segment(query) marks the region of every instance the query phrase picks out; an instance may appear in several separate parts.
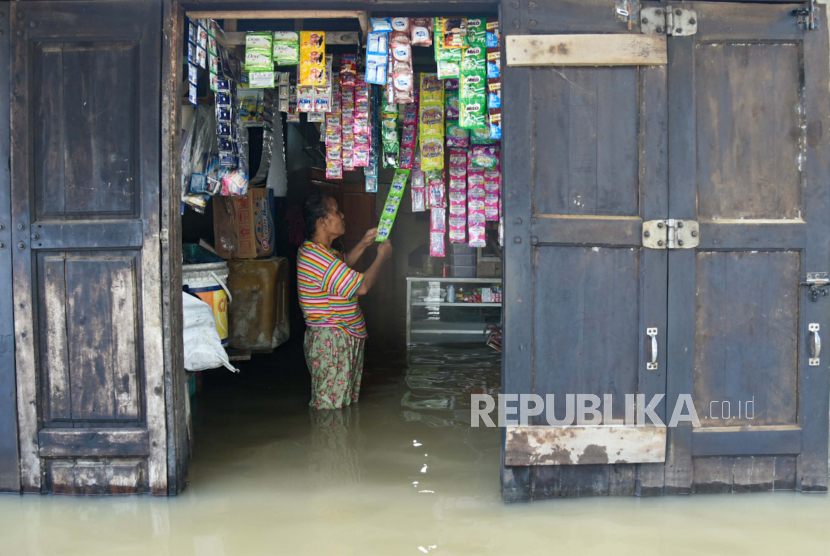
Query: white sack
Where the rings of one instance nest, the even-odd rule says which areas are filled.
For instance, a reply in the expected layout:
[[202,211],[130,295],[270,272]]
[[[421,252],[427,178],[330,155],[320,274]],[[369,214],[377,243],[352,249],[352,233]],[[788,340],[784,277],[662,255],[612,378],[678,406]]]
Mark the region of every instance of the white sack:
[[184,368],[189,371],[198,371],[216,368],[223,366],[234,372],[239,372],[231,364],[217,332],[215,318],[209,305],[200,299],[183,292],[183,318]]

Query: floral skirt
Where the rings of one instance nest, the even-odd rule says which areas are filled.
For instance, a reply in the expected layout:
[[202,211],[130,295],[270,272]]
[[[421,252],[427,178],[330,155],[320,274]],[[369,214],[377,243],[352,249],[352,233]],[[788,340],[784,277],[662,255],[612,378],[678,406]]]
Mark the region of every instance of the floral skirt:
[[357,338],[338,328],[309,326],[305,332],[304,345],[305,359],[311,375],[312,383],[312,398],[309,406],[322,409],[336,409],[358,401],[362,375],[365,339]]

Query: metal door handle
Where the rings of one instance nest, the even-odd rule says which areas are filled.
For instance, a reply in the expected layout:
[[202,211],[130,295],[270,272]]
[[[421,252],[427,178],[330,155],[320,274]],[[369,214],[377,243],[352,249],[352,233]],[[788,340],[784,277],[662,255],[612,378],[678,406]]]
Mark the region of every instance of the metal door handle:
[[817,366],[820,364],[821,340],[819,333],[820,327],[818,323],[811,323],[807,326],[811,336],[810,351],[810,357],[808,361],[808,366]]
[[655,326],[655,328],[647,328],[646,334],[651,338],[651,361],[647,363],[647,370],[658,370],[658,365],[657,361],[658,357],[658,345],[657,338],[658,330]]

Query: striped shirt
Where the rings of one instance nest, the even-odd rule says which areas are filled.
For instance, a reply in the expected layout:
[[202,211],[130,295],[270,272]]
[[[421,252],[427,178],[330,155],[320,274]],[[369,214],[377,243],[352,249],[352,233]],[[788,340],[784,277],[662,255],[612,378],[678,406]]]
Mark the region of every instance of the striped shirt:
[[344,261],[342,253],[310,241],[305,241],[299,250],[297,260],[298,294],[300,303],[307,326],[338,327],[353,336],[360,338],[367,338],[366,326],[362,312],[358,305],[357,292],[363,282],[364,275],[348,267]]

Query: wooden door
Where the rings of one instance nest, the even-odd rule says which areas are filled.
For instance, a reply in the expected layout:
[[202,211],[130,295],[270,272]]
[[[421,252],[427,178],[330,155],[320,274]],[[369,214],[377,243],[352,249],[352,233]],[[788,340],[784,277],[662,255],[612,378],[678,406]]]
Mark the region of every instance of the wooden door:
[[167,492],[165,389],[162,358],[159,211],[160,137],[161,3],[147,0],[111,2],[14,2],[11,12],[12,48],[12,229],[18,413],[22,486],[23,491],[72,493]]
[[[11,196],[9,164],[0,164],[0,491],[19,491],[20,485],[15,384],[14,329],[12,298]],[[9,79],[0,79],[0,153],[8,153],[10,136],[9,119]],[[9,68],[9,2],[0,2],[0,68]]]
[[828,405],[830,356],[824,351],[815,365],[809,365],[810,326],[817,325],[825,341],[830,333],[830,299],[810,300],[808,288],[799,285],[809,273],[830,271],[830,176],[828,172],[828,48],[823,6],[819,30],[801,30],[792,13],[797,5],[684,4],[680,7],[695,10],[699,29],[693,36],[669,38],[669,211],[672,218],[696,220],[700,223],[700,244],[696,249],[669,251],[668,404],[681,393],[692,393],[701,427],[686,425],[670,431],[665,481],[668,492],[796,489],[827,490]]
[[[668,211],[667,164],[667,85],[665,37],[647,37],[628,30],[605,0],[576,1],[538,0],[529,9],[524,2],[502,3],[505,52],[504,94],[505,268],[505,337],[503,394],[555,395],[557,419],[564,418],[566,394],[613,395],[613,418],[623,420],[625,395],[643,393],[648,398],[665,392],[665,367],[667,251],[642,248],[643,221],[666,218]],[[650,467],[640,468],[642,462],[662,462],[665,455],[665,429],[654,440],[654,427],[624,430],[627,445],[642,447],[638,456],[619,455],[610,436],[584,450],[571,447],[571,441],[598,430],[580,426],[567,428],[570,440],[557,436],[562,427],[508,427],[504,447],[503,494],[506,501],[593,494],[633,494],[638,486],[648,486]],[[652,347],[646,351],[647,329],[657,329],[658,356],[655,369],[647,370]],[[616,59],[618,44],[638,44],[631,59]],[[661,403],[656,412],[664,418],[665,406]],[[533,425],[548,425],[539,415]],[[599,432],[619,435],[606,428]]]

